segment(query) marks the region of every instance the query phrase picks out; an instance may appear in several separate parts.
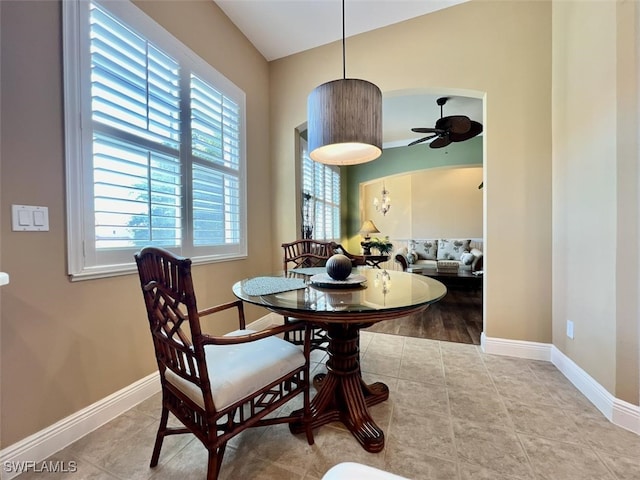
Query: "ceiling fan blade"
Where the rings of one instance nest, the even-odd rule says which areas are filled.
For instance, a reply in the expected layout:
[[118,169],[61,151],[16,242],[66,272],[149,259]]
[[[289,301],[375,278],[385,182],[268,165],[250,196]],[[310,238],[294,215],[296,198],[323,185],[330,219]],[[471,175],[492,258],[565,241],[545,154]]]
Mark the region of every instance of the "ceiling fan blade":
[[442,133],[435,128],[423,127],[419,127],[417,128],[412,128],[411,131],[418,133]]
[[471,121],[470,129],[466,132],[461,134],[454,133],[453,130],[450,134],[451,141],[456,142],[461,142],[467,140],[476,136],[482,132],[483,128],[481,124],[475,121]]
[[408,146],[412,146],[417,144],[422,143],[437,136],[437,134],[435,135],[433,135],[425,137],[422,138],[414,141],[408,144]]
[[433,148],[440,148],[448,146],[451,142],[451,140],[448,135],[443,135],[445,136],[441,136],[430,143],[430,147]]
[[471,125],[471,121],[468,116],[459,115],[451,116],[443,117],[437,120],[436,124],[436,128],[450,131],[452,133],[461,134],[465,133],[470,129]]

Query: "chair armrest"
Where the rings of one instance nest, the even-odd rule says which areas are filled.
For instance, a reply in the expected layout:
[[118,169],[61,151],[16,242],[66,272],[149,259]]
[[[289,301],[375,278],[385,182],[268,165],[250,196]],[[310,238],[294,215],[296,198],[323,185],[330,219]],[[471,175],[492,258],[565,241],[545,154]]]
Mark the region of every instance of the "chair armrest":
[[[245,343],[250,342],[296,330],[305,330],[305,337],[310,336],[311,326],[306,322],[298,322],[272,327],[244,335],[224,336],[216,336],[203,333],[200,338],[202,345],[212,344],[217,345],[227,345]],[[237,307],[239,315],[239,324],[240,330],[245,330],[246,324],[244,314],[243,301],[238,300],[226,303],[199,311],[199,316],[204,316]],[[305,345],[309,343],[307,338]]]
[[472,248],[470,253],[474,256],[474,260],[472,261],[471,268],[472,271],[482,270],[483,268],[483,253],[480,249]]
[[364,255],[358,255],[352,254],[345,249],[341,244],[333,243],[333,248],[334,252],[339,253],[344,255],[351,260],[353,266],[362,266],[366,265],[366,261]]
[[304,328],[308,335],[311,330],[310,324],[306,322],[296,322],[298,323],[281,325],[242,335],[224,336],[214,336],[206,334],[202,334],[202,344],[227,345],[244,343],[256,341],[265,338],[281,334],[289,331],[298,330]]
[[484,270],[483,269],[483,257],[479,257],[473,262],[472,263],[472,271]]
[[212,307],[207,308],[198,312],[199,317],[203,317],[215,313],[233,308],[237,308],[239,317],[239,328],[242,329],[246,328],[246,323],[244,313],[243,302],[240,300],[230,302]]
[[403,271],[407,270],[409,264],[407,256],[406,249],[399,249],[394,256],[394,260],[401,265]]
[[234,301],[212,307],[207,308],[202,310],[198,312],[199,316],[205,316],[214,313],[232,308],[238,308],[243,311],[243,301],[239,300]]

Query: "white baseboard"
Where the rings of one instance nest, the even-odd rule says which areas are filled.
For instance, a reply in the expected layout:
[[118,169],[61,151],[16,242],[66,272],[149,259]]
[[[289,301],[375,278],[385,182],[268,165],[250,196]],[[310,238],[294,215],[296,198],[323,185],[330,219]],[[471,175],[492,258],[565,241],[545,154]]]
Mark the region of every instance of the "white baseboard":
[[[161,390],[158,373],[156,372],[144,378],[75,413],[44,429],[0,451],[0,468],[7,462],[38,462],[44,460],[92,431],[108,422]],[[3,471],[1,476],[2,480],[9,480],[20,473]]]
[[273,325],[282,325],[284,320],[283,321],[283,316],[272,312],[247,325],[247,328],[254,330],[261,330]]
[[542,343],[486,337],[484,331],[481,335],[481,348],[485,353],[523,358],[535,360],[550,361],[551,357],[551,345]]
[[593,405],[605,415],[608,419],[612,420],[613,414],[613,406],[615,398],[603,387],[574,362],[562,352],[553,345],[551,361],[572,384],[590,400]]
[[640,435],[640,407],[616,398],[567,356],[553,345],[534,342],[512,340],[487,337],[482,332],[481,339],[481,347],[485,353],[537,360],[549,361],[554,364],[563,375],[609,420],[616,425]]
[[552,346],[552,356],[551,361],[587,398],[597,408],[601,411],[606,418],[616,425],[631,431],[640,435],[640,407],[629,403],[615,397],[603,387],[574,362],[562,352],[554,346]]
[[613,405],[613,412],[611,420],[614,424],[640,435],[640,407],[628,403],[615,397]]

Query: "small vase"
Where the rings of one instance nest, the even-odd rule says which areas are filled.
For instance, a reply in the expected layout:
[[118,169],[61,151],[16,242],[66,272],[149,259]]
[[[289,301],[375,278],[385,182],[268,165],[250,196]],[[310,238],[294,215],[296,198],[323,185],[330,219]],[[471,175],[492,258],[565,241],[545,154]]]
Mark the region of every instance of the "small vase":
[[352,265],[351,261],[347,256],[340,254],[335,254],[329,258],[326,264],[326,269],[327,273],[332,279],[340,281],[345,280],[351,273],[352,269]]

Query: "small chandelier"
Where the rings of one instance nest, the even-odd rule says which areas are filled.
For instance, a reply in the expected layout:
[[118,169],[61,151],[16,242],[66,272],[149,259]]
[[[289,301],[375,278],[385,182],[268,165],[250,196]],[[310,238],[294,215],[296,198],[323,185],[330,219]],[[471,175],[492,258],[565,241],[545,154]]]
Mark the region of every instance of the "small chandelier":
[[390,210],[391,206],[391,201],[390,197],[389,192],[385,187],[384,182],[383,183],[382,196],[380,202],[376,196],[374,199],[373,204],[377,212],[381,212],[383,216]]
[[353,165],[372,161],[382,154],[382,93],[376,85],[365,80],[346,78],[345,41],[345,0],[342,0],[342,44],[343,78],[325,83],[317,87],[309,94],[307,107],[308,115],[308,142],[311,159],[320,163],[332,165]]
[[391,277],[389,273],[385,269],[380,272],[376,274],[374,281],[374,287],[382,287],[382,293],[386,295],[391,289]]

